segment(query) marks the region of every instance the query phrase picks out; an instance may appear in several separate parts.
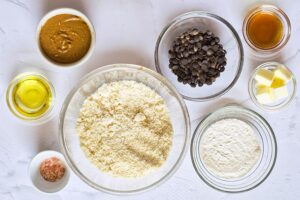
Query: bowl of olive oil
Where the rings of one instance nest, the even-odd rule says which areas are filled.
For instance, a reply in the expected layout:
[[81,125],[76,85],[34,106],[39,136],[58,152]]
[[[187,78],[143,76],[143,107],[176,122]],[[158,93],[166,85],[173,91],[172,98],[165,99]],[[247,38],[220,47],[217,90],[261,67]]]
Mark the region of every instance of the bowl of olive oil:
[[36,122],[44,122],[45,120],[50,118],[54,105],[55,93],[54,89],[50,81],[44,76],[40,74],[34,73],[22,73],[14,78],[9,85],[7,89],[6,98],[8,106],[10,110],[14,115],[20,119],[27,121]]

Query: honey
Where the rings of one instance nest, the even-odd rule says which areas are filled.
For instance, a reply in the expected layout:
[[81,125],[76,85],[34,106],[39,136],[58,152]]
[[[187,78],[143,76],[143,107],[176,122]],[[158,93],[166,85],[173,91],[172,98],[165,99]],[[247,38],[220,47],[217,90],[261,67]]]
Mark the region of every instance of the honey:
[[272,49],[279,45],[282,40],[284,36],[284,26],[281,20],[275,13],[267,11],[261,11],[254,13],[250,18],[246,26],[246,33],[249,40],[252,44],[254,46],[259,49],[266,50]]

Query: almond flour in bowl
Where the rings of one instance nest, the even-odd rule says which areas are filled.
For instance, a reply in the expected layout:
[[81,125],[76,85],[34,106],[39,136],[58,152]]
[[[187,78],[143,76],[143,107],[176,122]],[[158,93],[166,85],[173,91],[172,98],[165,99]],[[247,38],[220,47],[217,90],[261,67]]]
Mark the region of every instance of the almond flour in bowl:
[[[189,145],[190,126],[190,122],[186,106],[181,96],[172,85],[167,80],[157,73],[145,67],[129,64],[114,64],[112,65],[102,66],[83,77],[75,86],[66,99],[62,108],[60,119],[60,140],[66,160],[71,168],[79,178],[92,187],[103,192],[120,195],[135,194],[150,190],[165,182],[175,173],[180,166],[183,160]],[[87,158],[80,145],[81,142],[76,127],[82,106],[85,100],[97,92],[98,89],[105,84],[121,81],[134,81],[143,84],[162,97],[168,110],[168,114],[172,125],[172,145],[168,153],[167,158],[161,166],[150,173],[146,173],[144,176],[133,178],[125,178],[112,175],[99,169]]]
[[77,124],[77,131],[79,135],[81,147],[88,159],[103,172],[105,172],[113,176],[129,178],[141,177],[154,170],[158,169],[166,160],[172,145],[173,130],[168,111],[164,99],[153,90],[145,85],[134,81],[118,81],[104,84],[92,95],[85,100],[81,109]]

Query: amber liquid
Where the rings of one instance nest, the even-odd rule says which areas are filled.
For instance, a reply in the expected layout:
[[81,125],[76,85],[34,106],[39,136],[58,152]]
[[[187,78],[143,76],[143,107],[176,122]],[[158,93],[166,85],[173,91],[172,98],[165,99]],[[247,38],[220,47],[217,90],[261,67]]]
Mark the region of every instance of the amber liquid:
[[276,47],[281,41],[283,37],[283,24],[279,17],[272,13],[271,12],[261,11],[262,12],[255,13],[249,20],[247,24],[247,34],[248,38],[253,45],[257,48],[265,50],[272,49]]

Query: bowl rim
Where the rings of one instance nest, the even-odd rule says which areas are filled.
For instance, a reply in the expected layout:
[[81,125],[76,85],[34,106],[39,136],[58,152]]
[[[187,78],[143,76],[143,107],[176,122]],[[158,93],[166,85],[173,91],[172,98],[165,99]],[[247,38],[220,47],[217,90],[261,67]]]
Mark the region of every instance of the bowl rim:
[[[74,173],[83,181],[90,186],[95,189],[109,194],[118,195],[125,195],[136,194],[144,192],[154,188],[168,180],[180,167],[184,159],[190,143],[191,127],[189,114],[185,103],[181,95],[177,91],[175,87],[166,79],[162,76],[154,71],[148,68],[139,65],[131,64],[120,64],[112,64],[103,66],[91,71],[82,78],[73,88],[69,93],[66,98],[63,104],[60,112],[59,123],[59,141],[62,148],[62,152],[64,156],[67,163]],[[185,139],[183,148],[178,159],[174,165],[168,173],[163,177],[157,181],[148,186],[138,189],[131,190],[125,191],[120,191],[97,185],[92,181],[85,177],[78,169],[69,155],[64,136],[63,130],[65,114],[69,104],[71,100],[75,93],[82,84],[86,82],[89,78],[95,74],[100,72],[109,71],[117,69],[127,69],[125,68],[133,70],[141,70],[151,75],[159,80],[171,90],[174,94],[176,98],[179,102],[183,111],[186,126],[185,129]]]
[[243,45],[240,38],[238,34],[232,25],[227,21],[223,18],[215,14],[209,12],[203,11],[191,11],[180,15],[176,17],[164,27],[157,39],[154,53],[155,67],[157,72],[164,76],[161,70],[161,68],[159,64],[159,56],[158,54],[160,46],[162,39],[165,35],[165,34],[171,27],[177,23],[190,18],[195,17],[193,18],[200,17],[208,17],[213,18],[217,20],[226,26],[231,32],[235,41],[236,41],[238,45],[237,46],[239,50],[240,58],[238,64],[238,69],[234,78],[228,86],[224,89],[219,92],[209,96],[203,97],[191,97],[181,94],[185,100],[202,102],[212,100],[224,95],[225,94],[235,85],[239,78],[241,74],[243,68],[244,58],[244,52]]
[[[239,104],[235,103],[231,103],[224,106],[215,110],[203,117],[196,127],[191,140],[190,151],[190,155],[192,162],[193,167],[197,174],[201,179],[203,181],[209,186],[214,189],[222,192],[234,194],[235,193],[241,193],[249,191],[254,189],[263,183],[269,176],[273,170],[275,166],[277,160],[278,150],[277,140],[274,132],[272,128],[265,118],[261,115],[255,111]],[[265,124],[266,126],[270,131],[270,135],[274,146],[273,153],[273,158],[269,170],[259,182],[248,188],[246,188],[241,190],[235,189],[237,190],[227,190],[221,187],[217,187],[217,186],[212,184],[206,180],[207,179],[203,177],[201,172],[199,172],[197,167],[195,163],[194,152],[193,150],[195,145],[194,142],[196,135],[202,134],[204,133],[199,133],[198,131],[200,127],[206,119],[210,117],[217,112],[224,111],[227,109],[235,109],[242,110],[248,112],[249,112],[258,118],[261,122]]]
[[[285,65],[281,63],[273,61],[269,62],[265,62],[257,66],[253,71],[249,79],[248,84],[248,91],[251,101],[258,107],[262,110],[264,111],[273,112],[282,110],[287,108],[294,100],[296,96],[297,90],[297,81],[293,72]],[[264,105],[258,102],[257,98],[255,96],[255,91],[254,93],[255,88],[253,87],[254,77],[256,74],[258,70],[270,67],[271,66],[282,66],[292,75],[292,79],[290,80],[292,83],[292,93],[287,101],[283,103],[273,107]]]

